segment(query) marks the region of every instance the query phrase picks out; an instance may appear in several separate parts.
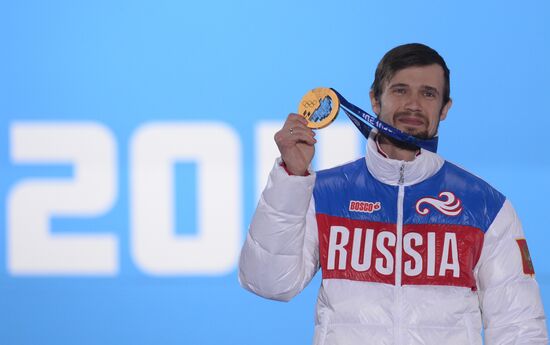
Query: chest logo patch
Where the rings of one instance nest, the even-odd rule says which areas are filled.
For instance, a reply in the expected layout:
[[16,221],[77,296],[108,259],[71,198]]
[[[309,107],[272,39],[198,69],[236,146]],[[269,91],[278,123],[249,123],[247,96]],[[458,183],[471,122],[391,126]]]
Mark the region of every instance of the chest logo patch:
[[372,213],[381,209],[381,203],[379,202],[359,201],[351,200],[349,204],[349,211],[359,212]]
[[455,216],[459,215],[462,211],[462,205],[461,200],[456,197],[452,192],[444,191],[446,192],[441,192],[438,196],[439,198],[430,197],[426,197],[419,199],[416,203],[416,209],[417,213],[424,216],[430,213],[430,208],[424,205],[425,204],[431,205],[435,209],[444,214],[450,216]]

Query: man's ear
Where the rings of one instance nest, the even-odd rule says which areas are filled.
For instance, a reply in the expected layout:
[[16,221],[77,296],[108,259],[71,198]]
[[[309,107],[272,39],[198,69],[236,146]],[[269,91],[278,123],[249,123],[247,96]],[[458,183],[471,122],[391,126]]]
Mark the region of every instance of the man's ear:
[[440,114],[440,121],[443,121],[447,116],[447,114],[452,105],[452,99],[449,99],[447,103],[443,106],[441,111]]
[[371,104],[373,110],[376,115],[379,115],[380,111],[380,102],[376,98],[373,90],[371,89],[369,93]]

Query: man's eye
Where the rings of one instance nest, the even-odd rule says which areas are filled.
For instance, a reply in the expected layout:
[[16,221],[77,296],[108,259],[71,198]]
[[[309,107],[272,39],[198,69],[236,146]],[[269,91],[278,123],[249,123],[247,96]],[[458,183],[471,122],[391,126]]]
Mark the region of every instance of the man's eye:
[[401,95],[405,94],[406,93],[406,89],[402,88],[395,88],[394,91],[394,93]]
[[424,96],[428,98],[434,98],[436,97],[436,93],[433,91],[428,90],[424,92]]

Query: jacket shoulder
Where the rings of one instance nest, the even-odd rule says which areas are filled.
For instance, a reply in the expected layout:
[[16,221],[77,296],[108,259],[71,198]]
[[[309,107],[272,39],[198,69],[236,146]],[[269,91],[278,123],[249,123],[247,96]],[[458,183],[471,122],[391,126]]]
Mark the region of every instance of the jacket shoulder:
[[443,180],[441,183],[460,194],[462,199],[464,208],[469,212],[466,213],[481,221],[479,225],[481,229],[485,232],[492,223],[505,202],[506,198],[503,194],[483,179],[464,169],[446,160],[440,172],[443,174]]
[[328,183],[332,184],[333,183],[349,181],[351,176],[356,176],[364,173],[366,169],[366,163],[364,157],[351,162],[331,168],[322,170],[316,172],[316,187],[320,187],[324,184]]
[[495,201],[504,201],[505,197],[503,194],[487,182],[481,178],[461,167],[449,161],[445,161],[442,170],[445,175],[445,177],[450,183],[454,183],[462,187],[471,193],[491,199],[495,199]]

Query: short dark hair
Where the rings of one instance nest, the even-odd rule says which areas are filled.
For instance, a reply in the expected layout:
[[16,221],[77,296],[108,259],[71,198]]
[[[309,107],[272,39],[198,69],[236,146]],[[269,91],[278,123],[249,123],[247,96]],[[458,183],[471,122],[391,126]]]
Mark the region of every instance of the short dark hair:
[[376,100],[380,100],[380,96],[383,88],[383,84],[388,81],[399,71],[408,67],[421,66],[426,66],[434,64],[441,66],[444,72],[444,77],[445,81],[443,93],[443,106],[450,100],[450,72],[443,58],[433,49],[423,44],[417,43],[411,43],[398,46],[392,49],[385,54],[377,66],[375,74],[375,78],[371,87]]

